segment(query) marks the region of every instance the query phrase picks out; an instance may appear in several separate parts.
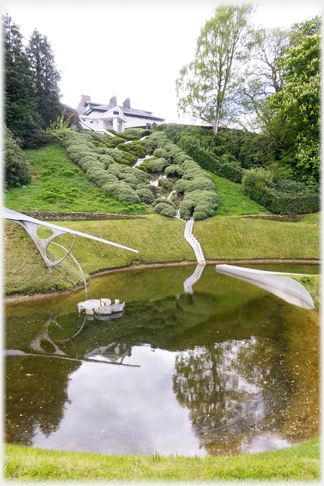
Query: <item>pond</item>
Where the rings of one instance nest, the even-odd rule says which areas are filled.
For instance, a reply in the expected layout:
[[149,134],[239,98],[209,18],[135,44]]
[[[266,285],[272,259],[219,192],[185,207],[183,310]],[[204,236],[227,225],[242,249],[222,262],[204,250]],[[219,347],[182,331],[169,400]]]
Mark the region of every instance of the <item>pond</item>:
[[[319,351],[320,339],[319,327],[320,319],[317,311],[298,308],[253,285],[215,272],[215,265],[206,267],[190,293],[184,293],[184,283],[195,269],[194,265],[115,273],[93,278],[88,289],[88,298],[106,297],[127,302],[123,314],[106,321],[77,314],[77,303],[85,299],[84,289],[65,295],[6,306],[5,351],[6,442],[47,449],[120,455],[129,454],[179,454],[197,456],[237,454],[243,452],[257,452],[285,447],[302,442],[319,435],[320,425]],[[312,265],[254,265],[253,268],[300,273],[319,273],[319,267]]]

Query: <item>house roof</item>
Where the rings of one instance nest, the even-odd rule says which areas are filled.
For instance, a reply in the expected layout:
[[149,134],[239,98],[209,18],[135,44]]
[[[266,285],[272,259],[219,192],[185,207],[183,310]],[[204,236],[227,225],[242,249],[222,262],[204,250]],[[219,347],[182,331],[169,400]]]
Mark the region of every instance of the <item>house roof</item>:
[[146,118],[159,121],[164,121],[166,120],[155,116],[152,112],[120,106],[120,105],[116,106],[109,104],[105,104],[95,103],[90,101],[86,101],[85,107],[81,107],[80,105],[76,108],[79,114],[84,115],[89,115],[95,111],[103,113],[109,111],[113,109],[118,110],[126,117],[133,117]]

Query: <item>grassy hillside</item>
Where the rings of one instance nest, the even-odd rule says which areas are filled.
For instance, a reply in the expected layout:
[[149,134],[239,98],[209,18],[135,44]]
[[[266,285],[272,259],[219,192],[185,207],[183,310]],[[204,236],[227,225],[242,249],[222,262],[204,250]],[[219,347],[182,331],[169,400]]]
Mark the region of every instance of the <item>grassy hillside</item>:
[[209,172],[215,185],[217,193],[221,201],[220,206],[216,209],[215,215],[246,215],[263,213],[264,214],[268,214],[268,212],[258,204],[253,201],[248,197],[243,194],[243,187],[241,184],[237,184],[226,179]]
[[13,210],[65,211],[86,212],[99,212],[121,214],[145,214],[153,212],[142,206],[130,204],[107,195],[102,190],[89,180],[88,176],[75,164],[68,157],[65,150],[56,143],[36,150],[28,150],[24,151],[32,169],[32,182],[25,187],[10,190],[5,194],[4,201],[6,207]]

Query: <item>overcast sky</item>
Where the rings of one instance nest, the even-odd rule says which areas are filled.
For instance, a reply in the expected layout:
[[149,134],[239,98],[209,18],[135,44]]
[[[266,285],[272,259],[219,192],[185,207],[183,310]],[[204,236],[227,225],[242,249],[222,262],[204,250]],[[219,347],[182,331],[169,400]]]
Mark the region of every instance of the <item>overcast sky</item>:
[[[131,101],[131,107],[151,111],[157,116],[164,118],[169,123],[186,123],[188,119],[178,117],[176,103],[175,81],[182,66],[192,60],[200,29],[213,14],[213,10],[221,3],[237,3],[217,0],[162,0],[131,0],[86,0],[55,0],[40,1],[36,0],[3,0],[2,5],[3,12],[8,11],[14,22],[20,26],[20,30],[27,42],[35,27],[42,34],[47,36],[53,50],[57,67],[62,77],[60,84],[62,102],[75,108],[78,104],[81,94],[90,95],[93,102],[108,103],[111,96],[116,95],[118,104],[122,104],[128,96]],[[255,18],[262,27],[289,27],[294,23],[303,21],[321,13],[321,0],[300,1],[296,0],[260,0]]]

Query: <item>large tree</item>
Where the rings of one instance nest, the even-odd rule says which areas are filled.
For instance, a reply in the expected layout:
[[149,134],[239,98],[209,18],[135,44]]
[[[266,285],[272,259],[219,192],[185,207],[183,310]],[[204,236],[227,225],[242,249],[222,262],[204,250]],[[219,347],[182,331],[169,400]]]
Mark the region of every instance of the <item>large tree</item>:
[[37,108],[39,113],[42,118],[45,129],[51,121],[56,120],[63,110],[63,106],[60,101],[60,97],[59,82],[61,78],[60,74],[56,68],[54,56],[51,46],[47,39],[47,37],[39,33],[36,28],[31,37],[26,51],[30,62],[32,82],[35,90],[36,96]]
[[178,111],[190,115],[195,119],[199,119],[213,126],[213,131],[216,136],[220,122],[231,119],[234,110],[239,74],[243,61],[247,58],[251,41],[250,18],[252,11],[252,5],[239,6],[235,5],[221,5],[215,9],[215,14],[205,25],[201,30],[198,40],[194,60],[180,70],[180,76],[176,82],[178,101]]
[[272,113],[272,119],[268,126],[269,135],[275,138],[281,152],[280,160],[282,164],[291,168],[293,175],[309,182],[314,182],[318,181],[320,169],[320,71],[321,37],[318,16],[313,21],[313,29],[308,20],[306,25],[302,25],[296,30],[299,35],[295,35],[293,46],[286,50],[286,55],[278,60],[277,65],[282,72],[284,87],[268,99],[268,105]]
[[27,132],[35,126],[35,121],[37,117],[33,86],[31,80],[30,64],[23,47],[23,37],[17,25],[12,20],[7,12],[3,18],[4,54],[4,93],[5,111],[4,115],[5,123],[15,136],[20,138],[24,142]]
[[277,28],[274,29],[260,29],[255,32],[255,42],[251,49],[249,61],[242,72],[242,76],[240,80],[238,89],[239,95],[239,101],[241,109],[241,119],[239,120],[245,129],[248,127],[253,130],[258,130],[268,122],[270,114],[268,110],[266,101],[268,97],[280,91],[284,87],[282,73],[277,64],[278,59],[285,56],[285,52],[290,43],[290,31]]

